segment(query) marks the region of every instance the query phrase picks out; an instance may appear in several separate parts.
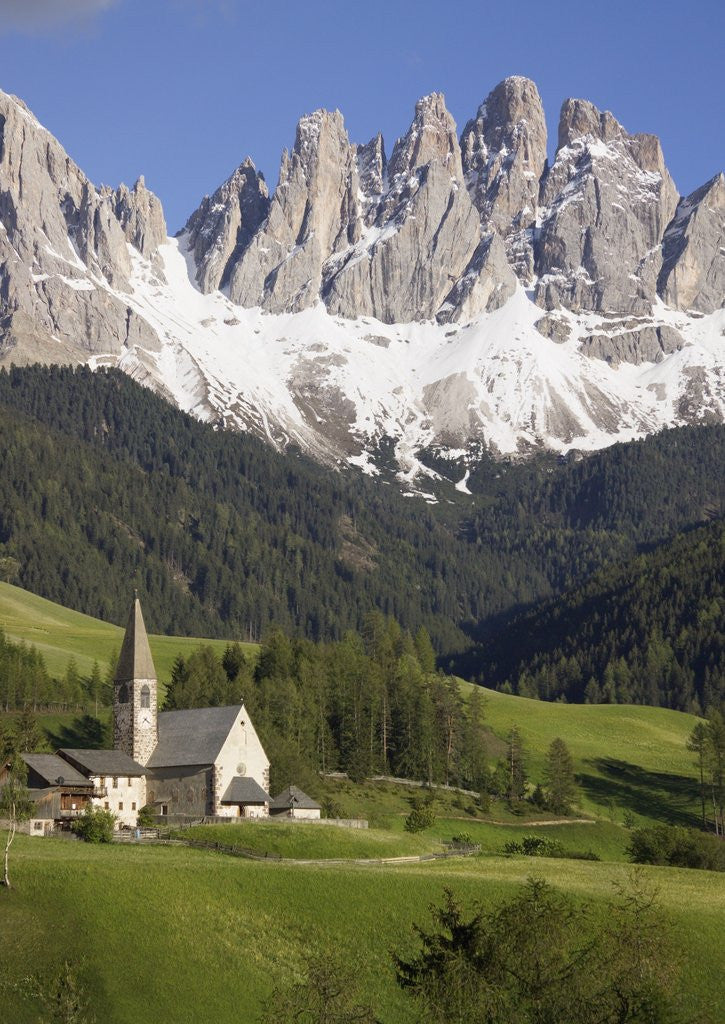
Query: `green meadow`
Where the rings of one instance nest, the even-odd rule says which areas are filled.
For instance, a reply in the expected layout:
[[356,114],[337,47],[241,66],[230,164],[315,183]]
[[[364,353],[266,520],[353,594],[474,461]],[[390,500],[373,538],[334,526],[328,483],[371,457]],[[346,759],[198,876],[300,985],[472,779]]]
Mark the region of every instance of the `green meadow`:
[[[25,1024],[39,1020],[38,1006],[22,995],[23,980],[32,975],[48,980],[66,958],[78,965],[79,978],[90,996],[95,1017],[110,1024],[146,1024],[214,1021],[218,1024],[252,1024],[275,985],[300,975],[308,951],[334,949],[352,966],[364,994],[385,1024],[413,1024],[413,1008],[395,984],[388,950],[409,950],[414,943],[412,923],[425,921],[429,905],[440,900],[445,885],[466,902],[492,903],[511,894],[533,873],[577,897],[589,897],[600,905],[613,895],[613,885],[626,882],[629,869],[625,864],[491,857],[429,863],[376,866],[249,861],[185,847],[119,846],[94,847],[71,841],[18,838],[13,862],[15,889],[0,892],[0,974],[4,1020]],[[725,904],[725,878],[706,872],[648,867],[642,874],[658,887],[661,908],[682,951],[681,987],[689,1009],[707,1010],[713,1023],[725,1017],[725,995],[721,983],[725,958],[720,936]]]
[[[691,715],[667,709],[632,705],[572,705],[546,702],[485,690],[485,719],[491,731],[490,755],[497,756],[503,752],[502,740],[514,724],[518,725],[527,753],[529,775],[536,781],[540,781],[545,756],[551,741],[558,736],[565,740],[572,754],[581,791],[579,806],[584,813],[615,818],[620,821],[625,810],[642,822],[661,820],[676,824],[697,825],[698,793],[692,756],[686,749],[686,742],[698,719]],[[461,683],[465,694],[470,692],[471,684]]]
[[243,822],[226,825],[200,825],[173,832],[179,837],[232,846],[261,855],[272,855],[290,859],[387,858],[442,852],[453,839],[464,835],[480,847],[482,854],[495,855],[503,854],[506,842],[521,840],[523,836],[534,835],[557,841],[565,852],[574,856],[591,853],[606,861],[625,861],[629,835],[623,827],[603,821],[580,823],[562,821],[556,824],[543,825],[533,822],[505,824],[479,819],[459,819],[447,816],[438,816],[432,827],[413,835],[404,830],[404,818],[402,813],[390,818],[387,828],[349,829],[339,827],[275,822]]
[[[63,675],[71,657],[75,659],[81,674],[88,676],[96,659],[104,669],[114,652],[118,652],[123,636],[122,628],[66,608],[10,584],[0,582],[0,626],[9,638],[34,645],[43,654],[50,675]],[[217,653],[222,653],[228,641],[223,640],[150,635],[149,640],[160,683],[165,684],[170,680],[173,661],[179,653],[189,655],[201,644],[210,644]],[[256,651],[256,645],[244,644],[246,650]]]

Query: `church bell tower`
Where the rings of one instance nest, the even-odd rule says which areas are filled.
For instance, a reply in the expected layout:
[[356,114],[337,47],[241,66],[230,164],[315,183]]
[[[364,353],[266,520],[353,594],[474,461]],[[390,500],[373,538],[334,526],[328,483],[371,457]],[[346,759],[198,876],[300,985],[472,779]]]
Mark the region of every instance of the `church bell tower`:
[[140,764],[146,765],[157,744],[158,738],[157,711],[157,680],[139,600],[136,594],[130,613],[115,675],[113,704],[114,748],[123,751]]

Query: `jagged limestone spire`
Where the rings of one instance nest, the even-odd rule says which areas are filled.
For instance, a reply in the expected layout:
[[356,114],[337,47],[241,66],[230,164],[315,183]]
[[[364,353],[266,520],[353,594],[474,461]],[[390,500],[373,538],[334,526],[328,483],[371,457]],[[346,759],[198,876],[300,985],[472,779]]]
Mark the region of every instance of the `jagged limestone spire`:
[[115,675],[115,682],[129,682],[140,679],[153,680],[157,678],[139,600],[136,594],[132,605]]

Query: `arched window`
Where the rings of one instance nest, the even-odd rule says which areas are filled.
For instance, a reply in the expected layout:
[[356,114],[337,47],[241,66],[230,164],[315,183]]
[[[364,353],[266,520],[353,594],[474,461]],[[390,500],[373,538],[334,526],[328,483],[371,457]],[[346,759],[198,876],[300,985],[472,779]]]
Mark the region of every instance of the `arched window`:
[[118,703],[127,703],[129,698],[128,695],[128,689],[125,683],[122,683],[118,691]]
[[145,684],[141,689],[140,694],[140,704],[141,708],[150,708],[150,690],[149,686]]

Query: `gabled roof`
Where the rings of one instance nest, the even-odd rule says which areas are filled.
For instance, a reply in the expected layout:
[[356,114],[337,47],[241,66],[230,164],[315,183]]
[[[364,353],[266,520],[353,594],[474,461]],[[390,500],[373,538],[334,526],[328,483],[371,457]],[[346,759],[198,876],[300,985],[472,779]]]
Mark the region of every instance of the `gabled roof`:
[[126,776],[133,777],[146,775],[146,769],[122,751],[114,750],[79,749],[63,748],[58,751],[59,756],[77,767],[82,772],[96,776]]
[[92,785],[87,777],[81,774],[65,760],[56,754],[32,753],[25,753],[20,755],[25,764],[31,769],[50,787],[60,786],[71,787],[88,787]]
[[131,608],[115,674],[115,682],[127,682],[139,679],[156,679],[156,673],[150,649],[140,604],[138,597],[136,597]]
[[296,786],[290,785],[270,802],[270,809],[286,809],[295,808],[316,810],[320,810],[321,806]]
[[209,765],[214,763],[226,740],[242,708],[242,704],[230,706],[194,709],[163,712],[158,715],[158,743],[148,762],[148,768],[194,765]]
[[232,779],[221,800],[221,804],[260,804],[269,803],[270,797],[253,778],[244,776],[237,776]]

